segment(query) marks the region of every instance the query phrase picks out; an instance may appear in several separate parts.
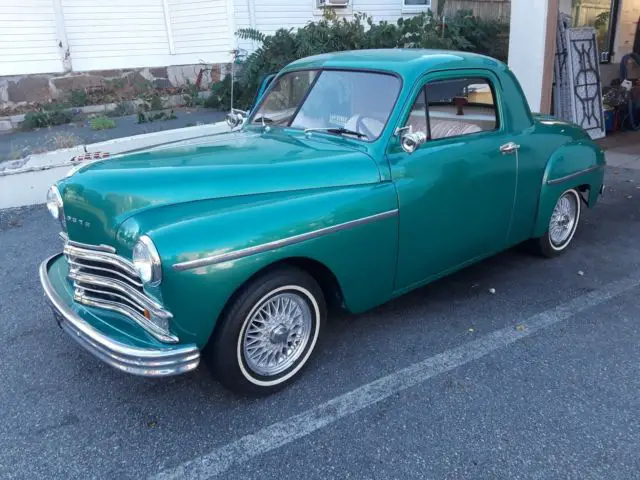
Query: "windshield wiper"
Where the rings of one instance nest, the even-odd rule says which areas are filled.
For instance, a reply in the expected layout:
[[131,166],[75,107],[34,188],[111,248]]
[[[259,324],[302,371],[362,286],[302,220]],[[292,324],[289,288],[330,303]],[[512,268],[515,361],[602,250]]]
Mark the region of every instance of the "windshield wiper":
[[341,127],[326,127],[324,128],[308,128],[304,130],[304,134],[311,132],[318,131],[336,134],[343,135],[343,134],[356,136],[359,138],[367,137],[367,135],[359,132]]

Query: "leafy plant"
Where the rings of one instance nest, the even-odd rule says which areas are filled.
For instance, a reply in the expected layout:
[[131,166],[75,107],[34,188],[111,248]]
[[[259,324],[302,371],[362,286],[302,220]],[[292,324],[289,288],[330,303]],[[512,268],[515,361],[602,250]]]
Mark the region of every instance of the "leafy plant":
[[608,28],[609,24],[610,15],[610,11],[607,10],[597,15],[594,22],[594,27],[598,30],[605,28]]
[[82,107],[88,105],[88,96],[86,91],[77,89],[76,90],[72,90],[70,95],[69,102],[71,106],[76,107]]
[[105,116],[99,116],[89,119],[89,125],[92,130],[102,130],[115,128],[117,122]]
[[183,90],[183,97],[185,104],[185,106],[191,108],[203,105],[204,101],[199,95],[199,90],[196,84],[192,84],[187,78],[186,84]]
[[132,101],[120,101],[112,111],[108,113],[109,116],[116,117],[120,117],[128,115],[135,113],[135,107]]
[[159,92],[155,91],[149,91],[139,96],[144,101],[143,109],[147,111],[154,110],[159,110],[163,108],[163,101],[161,96]]
[[140,124],[147,123],[151,123],[155,121],[164,120],[168,120],[177,119],[173,109],[167,114],[165,111],[153,113],[154,112],[145,112],[141,109],[138,113],[137,123]]
[[[270,36],[253,29],[241,29],[236,33],[240,38],[257,42],[261,45],[241,63],[234,87],[234,106],[245,109],[251,104],[260,81],[266,74],[276,72],[289,63],[302,57],[336,51],[381,48],[425,48],[459,50],[485,54],[506,61],[508,46],[508,24],[497,20],[487,20],[474,16],[471,11],[458,11],[454,16],[445,18],[429,11],[407,19],[400,18],[396,23],[383,22],[374,23],[370,16],[359,13],[354,14],[352,19],[338,18],[337,14],[328,12],[323,19],[310,23],[299,29],[280,29]],[[212,87],[211,95],[205,103],[207,107],[229,109],[231,80],[228,75]]]
[[120,90],[125,88],[127,84],[126,80],[123,78],[114,78],[116,79],[108,80],[105,82],[107,86],[108,87],[109,87],[113,90]]
[[72,119],[72,115],[70,111],[59,108],[47,111],[43,109],[36,111],[28,112],[25,117],[21,127],[25,130],[31,130],[70,123]]

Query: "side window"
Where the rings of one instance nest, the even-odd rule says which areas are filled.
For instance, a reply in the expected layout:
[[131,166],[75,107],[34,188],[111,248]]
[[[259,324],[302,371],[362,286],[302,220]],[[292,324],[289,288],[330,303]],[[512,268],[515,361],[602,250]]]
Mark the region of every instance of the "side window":
[[406,127],[411,127],[411,132],[422,132],[428,136],[427,113],[424,87],[416,99],[409,116],[405,124]]
[[462,78],[432,82],[425,86],[426,96],[428,104],[428,114],[430,130],[429,139],[438,139],[494,130],[499,127],[499,122],[494,91],[488,80],[481,78]]

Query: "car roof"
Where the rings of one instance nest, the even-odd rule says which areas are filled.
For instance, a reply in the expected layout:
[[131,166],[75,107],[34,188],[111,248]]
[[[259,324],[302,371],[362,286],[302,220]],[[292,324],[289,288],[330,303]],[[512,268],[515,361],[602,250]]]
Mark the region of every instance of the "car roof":
[[325,68],[375,70],[386,71],[397,74],[407,80],[413,80],[428,71],[447,69],[474,68],[483,68],[493,70],[500,70],[508,68],[503,63],[493,58],[482,55],[466,52],[442,50],[418,49],[377,49],[345,51],[329,53],[307,57],[290,63],[284,70],[293,70],[307,68]]

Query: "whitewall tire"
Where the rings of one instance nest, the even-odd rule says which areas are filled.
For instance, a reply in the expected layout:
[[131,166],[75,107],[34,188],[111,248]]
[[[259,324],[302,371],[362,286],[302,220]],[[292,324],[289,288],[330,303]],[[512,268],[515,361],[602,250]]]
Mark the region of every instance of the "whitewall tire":
[[571,243],[577,231],[581,215],[582,200],[578,191],[574,189],[569,189],[562,193],[558,199],[551,215],[545,235],[537,240],[537,249],[542,256],[549,257],[553,257],[558,255],[565,251]]
[[222,384],[236,392],[265,395],[280,389],[297,378],[315,350],[322,332],[326,314],[325,300],[321,288],[311,276],[299,269],[286,266],[270,271],[245,285],[232,301],[221,318],[206,356],[212,369]]

